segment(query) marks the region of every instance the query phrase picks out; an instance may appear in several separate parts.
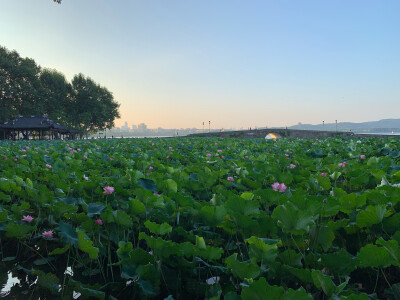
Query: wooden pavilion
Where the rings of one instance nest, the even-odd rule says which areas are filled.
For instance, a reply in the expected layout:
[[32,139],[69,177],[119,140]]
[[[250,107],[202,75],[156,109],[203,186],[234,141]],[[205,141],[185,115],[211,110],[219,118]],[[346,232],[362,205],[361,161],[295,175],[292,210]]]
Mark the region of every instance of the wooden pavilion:
[[0,124],[0,139],[10,139],[14,140],[21,139],[38,139],[42,140],[61,139],[76,139],[77,132],[66,127],[49,119],[46,114],[42,116],[32,116],[28,117],[24,116],[20,116],[14,120]]

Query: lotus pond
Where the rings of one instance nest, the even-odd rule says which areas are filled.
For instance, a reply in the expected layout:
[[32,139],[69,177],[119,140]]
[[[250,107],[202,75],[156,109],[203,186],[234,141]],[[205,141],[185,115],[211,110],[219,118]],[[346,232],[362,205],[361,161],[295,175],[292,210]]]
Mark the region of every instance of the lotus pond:
[[243,140],[202,138],[61,141],[0,142],[0,297],[42,299],[244,299],[400,299],[400,144],[397,138],[332,139],[320,140]]

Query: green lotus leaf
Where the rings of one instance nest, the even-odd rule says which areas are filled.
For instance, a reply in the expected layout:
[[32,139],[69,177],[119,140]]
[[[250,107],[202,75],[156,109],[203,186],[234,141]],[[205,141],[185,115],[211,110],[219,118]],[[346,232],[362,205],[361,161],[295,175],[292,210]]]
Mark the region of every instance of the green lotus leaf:
[[60,255],[65,253],[70,249],[70,245],[66,245],[65,247],[61,248],[57,248],[50,252],[49,255]]
[[286,203],[286,204],[276,207],[273,212],[272,216],[277,222],[278,226],[280,226],[284,232],[291,233],[297,235],[301,235],[309,231],[310,225],[314,224],[314,220],[318,217],[309,211],[305,210],[299,210],[296,206],[289,202]]
[[274,261],[278,254],[278,249],[277,244],[267,244],[262,240],[254,236],[253,236],[248,239],[247,238],[247,242],[250,246],[250,257],[253,257],[259,262],[265,263]]
[[226,208],[238,213],[242,214],[246,216],[249,215],[258,214],[260,213],[259,208],[259,204],[257,201],[247,200],[241,197],[236,196],[232,195],[228,200],[225,205]]
[[151,297],[157,295],[157,292],[155,288],[150,281],[146,280],[139,279],[136,283],[136,284],[139,288],[141,292],[144,296],[148,296]]
[[164,235],[172,232],[172,227],[168,224],[166,223],[158,224],[154,222],[147,220],[144,224],[145,226],[151,233],[159,235]]
[[146,212],[146,210],[145,206],[140,200],[136,199],[131,199],[129,203],[129,210],[130,214],[141,214]]
[[367,294],[363,293],[359,294],[351,294],[347,296],[342,296],[341,295],[340,300],[368,300],[370,299]]
[[91,259],[98,259],[99,249],[93,246],[93,241],[90,240],[83,231],[79,230],[77,231],[78,239],[78,246],[80,250],[88,254]]
[[336,286],[333,282],[331,277],[322,273],[321,271],[317,270],[313,270],[312,272],[312,276],[314,284],[317,288],[322,289],[327,296],[331,298],[332,294],[336,292]]
[[369,227],[373,225],[381,223],[387,211],[386,206],[387,205],[378,205],[376,206],[369,206],[364,210],[360,211],[357,216],[356,222],[359,227],[361,228],[365,227]]
[[73,228],[71,224],[60,221],[58,228],[59,232],[60,239],[64,242],[70,244],[75,245],[73,246],[78,246],[78,236],[75,229]]
[[381,236],[376,242],[377,245],[381,245],[382,247],[386,249],[390,256],[393,260],[393,265],[400,266],[400,250],[399,243],[395,240],[393,240],[385,241]]
[[175,192],[177,192],[177,183],[172,179],[168,179],[163,182],[166,184],[166,185],[169,192],[177,193]]
[[55,274],[51,273],[46,273],[40,270],[34,270],[30,273],[32,273],[32,275],[37,275],[37,285],[41,288],[46,290],[50,292],[54,295],[57,295],[59,290],[59,280],[57,276]]
[[271,300],[279,300],[283,299],[284,294],[284,290],[282,287],[274,286],[269,285],[263,277],[258,280],[253,281],[249,287],[244,287],[242,291],[241,296],[242,300],[263,300],[267,297]]
[[35,228],[34,226],[24,225],[26,224],[9,223],[4,229],[6,233],[6,237],[11,238],[23,239],[31,234]]
[[358,260],[353,256],[348,253],[345,249],[341,249],[340,251],[321,255],[321,258],[323,266],[329,269],[333,274],[337,274],[343,276],[349,274],[357,268],[358,264]]
[[147,190],[153,193],[157,191],[157,187],[153,180],[149,180],[151,179],[140,178],[138,181],[138,185]]
[[253,263],[251,263],[241,262],[237,260],[237,253],[235,253],[227,258],[225,261],[226,266],[230,269],[231,269],[233,275],[243,280],[244,279],[256,278],[260,273],[261,272],[260,268],[257,264]]
[[101,214],[102,212],[105,208],[105,206],[101,204],[95,203],[89,203],[87,206],[87,214],[89,217],[93,217],[93,216]]
[[133,223],[129,215],[124,211],[120,210],[117,210],[112,212],[112,217],[113,215],[114,222],[124,227],[125,227],[129,228],[133,226]]
[[279,255],[280,260],[285,264],[294,267],[303,267],[302,261],[302,254],[301,254],[297,252],[292,249],[288,249],[281,253]]
[[394,261],[394,260],[390,253],[383,247],[375,246],[377,245],[368,244],[360,249],[359,254],[358,252],[357,257],[360,263],[360,267],[367,267],[384,268],[390,266]]
[[227,212],[224,206],[204,206],[199,210],[199,215],[207,226],[216,226],[222,223]]
[[347,194],[339,196],[340,207],[340,211],[341,211],[348,214],[352,212],[354,209],[363,207],[366,203],[366,196],[365,194],[361,195],[357,195],[353,193],[349,194]]

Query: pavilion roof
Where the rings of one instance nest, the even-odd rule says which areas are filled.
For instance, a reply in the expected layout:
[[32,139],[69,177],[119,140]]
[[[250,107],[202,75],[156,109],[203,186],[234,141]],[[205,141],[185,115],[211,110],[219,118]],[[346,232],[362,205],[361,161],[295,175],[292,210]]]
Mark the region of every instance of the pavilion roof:
[[49,119],[46,114],[41,116],[20,116],[13,120],[0,124],[0,129],[24,130],[38,130],[55,129],[61,132],[69,132],[69,129],[66,127]]

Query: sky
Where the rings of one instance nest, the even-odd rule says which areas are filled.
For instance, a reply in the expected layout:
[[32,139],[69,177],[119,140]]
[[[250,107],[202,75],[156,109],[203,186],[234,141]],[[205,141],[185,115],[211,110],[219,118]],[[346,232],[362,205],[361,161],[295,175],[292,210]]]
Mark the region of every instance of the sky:
[[57,69],[70,81],[75,74],[82,73],[109,89],[120,104],[121,119],[116,120],[116,125],[145,123],[151,128],[202,128],[202,123],[211,121],[211,128],[291,126],[299,122],[315,124],[347,121],[358,122],[400,117],[400,0],[377,0],[198,0],[63,0],[61,5],[49,0],[0,0],[0,45],[18,52],[21,56],[33,58],[41,67]]

